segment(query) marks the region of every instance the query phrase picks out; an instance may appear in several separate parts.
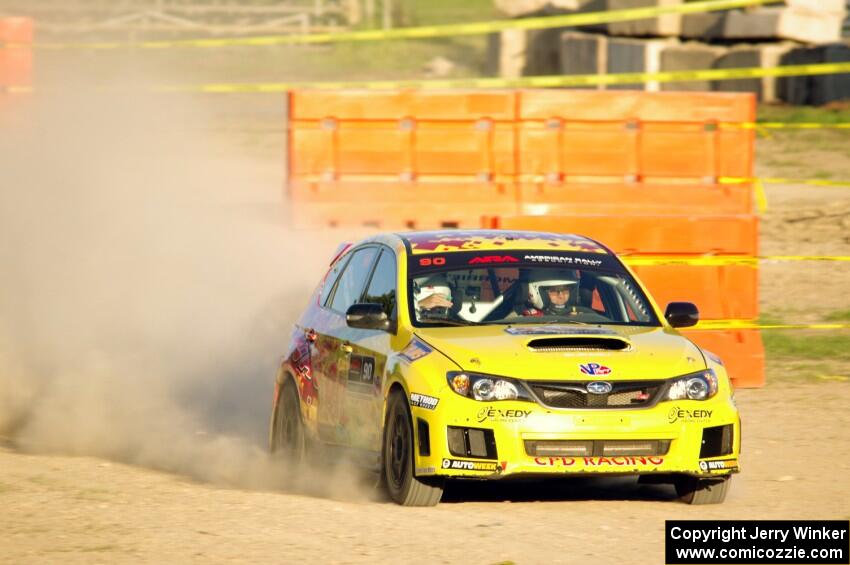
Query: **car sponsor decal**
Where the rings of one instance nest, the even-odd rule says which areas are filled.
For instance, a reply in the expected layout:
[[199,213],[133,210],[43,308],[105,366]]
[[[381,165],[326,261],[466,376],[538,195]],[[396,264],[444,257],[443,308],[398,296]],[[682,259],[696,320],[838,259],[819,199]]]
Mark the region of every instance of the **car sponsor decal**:
[[430,354],[433,350],[432,348],[417,338],[413,338],[406,348],[399,353],[399,357],[409,363],[412,363]]
[[711,352],[703,350],[704,353],[707,358],[713,362],[717,364],[722,366],[724,364],[721,358],[715,354]]
[[608,375],[612,373],[612,369],[606,366],[602,365],[598,363],[589,363],[585,364],[579,364],[580,371],[584,374],[593,376],[597,376]]
[[738,466],[737,460],[710,460],[712,461],[701,460],[699,463],[700,471],[707,472],[723,470],[737,470]]
[[561,325],[548,325],[546,326],[533,326],[509,327],[505,329],[505,332],[512,335],[562,335],[566,334],[571,335],[617,335],[616,332],[600,328],[591,329],[583,328],[576,328],[575,326]]
[[668,412],[668,422],[672,424],[680,421],[689,423],[706,422],[710,420],[714,411],[710,409],[684,409],[677,406],[672,406]]
[[491,406],[487,406],[479,410],[477,417],[479,424],[485,421],[498,422],[517,422],[525,420],[531,414],[531,410],[517,409],[502,409]]
[[474,257],[467,262],[471,265],[476,264],[494,264],[515,263],[519,263],[520,259],[507,255],[501,256],[495,255],[490,256],[478,256]]
[[496,462],[463,460],[451,459],[446,458],[442,460],[442,468],[445,469],[486,472],[501,472],[503,468],[500,464]]
[[598,267],[602,265],[602,260],[594,259],[589,259],[580,257],[561,255],[525,255],[523,258],[524,261],[536,263],[545,263],[576,266],[581,266]]
[[415,257],[411,257],[408,266],[409,275],[415,276],[432,272],[436,269],[486,268],[502,266],[536,268],[557,267],[621,273],[626,271],[615,257],[605,253],[544,251],[540,253],[526,250],[484,250],[480,251],[460,250],[453,252],[443,249],[437,249],[427,255],[414,252]]
[[579,462],[583,463],[583,467],[640,467],[638,466],[651,467],[658,466],[664,464],[664,457],[658,456],[616,456],[612,457],[535,457],[534,461],[536,465],[554,467],[573,467]]
[[434,467],[416,467],[415,471],[417,475],[434,474],[436,470],[435,469]]
[[375,358],[358,355],[351,355],[349,364],[348,381],[351,382],[365,384],[374,384],[375,376]]
[[412,406],[433,410],[435,409],[440,399],[433,397],[417,393],[410,393],[410,402]]

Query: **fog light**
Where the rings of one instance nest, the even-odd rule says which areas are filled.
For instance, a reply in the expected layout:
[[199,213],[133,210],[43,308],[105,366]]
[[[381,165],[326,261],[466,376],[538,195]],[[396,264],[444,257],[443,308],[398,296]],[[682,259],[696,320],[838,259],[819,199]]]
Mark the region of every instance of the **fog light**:
[[620,456],[629,455],[633,456],[650,455],[656,455],[658,452],[658,446],[657,442],[653,441],[636,442],[632,441],[624,441],[620,442],[607,442],[603,443],[602,452],[603,456]]
[[535,441],[527,440],[525,443],[527,454],[533,456],[547,456],[560,457],[567,456],[571,457],[584,456],[591,456],[593,452],[593,441]]

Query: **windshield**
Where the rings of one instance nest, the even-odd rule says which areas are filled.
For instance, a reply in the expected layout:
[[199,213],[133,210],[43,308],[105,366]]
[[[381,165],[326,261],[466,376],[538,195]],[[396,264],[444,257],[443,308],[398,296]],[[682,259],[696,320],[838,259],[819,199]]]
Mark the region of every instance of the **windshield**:
[[646,297],[634,280],[611,254],[551,251],[528,251],[493,252],[477,251],[411,256],[409,284],[411,317],[416,327],[457,325],[550,323],[555,324],[603,324],[649,326],[660,325]]

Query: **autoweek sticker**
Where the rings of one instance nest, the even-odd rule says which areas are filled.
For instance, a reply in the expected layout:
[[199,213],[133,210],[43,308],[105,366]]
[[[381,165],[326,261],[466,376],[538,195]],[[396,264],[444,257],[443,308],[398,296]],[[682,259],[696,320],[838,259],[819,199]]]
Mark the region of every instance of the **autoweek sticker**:
[[433,397],[417,393],[410,393],[410,399],[411,405],[422,408],[433,410],[435,409],[440,399]]
[[738,466],[737,460],[714,460],[710,461],[702,460],[699,463],[700,471],[706,472],[724,470],[737,470]]
[[442,460],[442,468],[445,469],[473,471],[486,472],[500,472],[503,470],[503,466],[496,462],[459,460],[446,458]]
[[616,332],[602,328],[578,328],[574,326],[566,325],[549,325],[545,326],[516,327],[512,326],[505,329],[505,332],[512,335],[607,335],[617,335]]

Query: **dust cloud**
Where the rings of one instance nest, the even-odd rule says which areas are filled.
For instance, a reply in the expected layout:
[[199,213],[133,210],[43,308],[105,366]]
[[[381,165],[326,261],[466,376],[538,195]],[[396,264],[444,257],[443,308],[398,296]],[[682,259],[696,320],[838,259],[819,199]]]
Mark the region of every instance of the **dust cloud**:
[[[346,470],[308,480],[269,457],[265,448],[275,371],[292,327],[326,265],[338,237],[288,231],[282,199],[282,166],[257,158],[212,133],[218,110],[210,98],[155,94],[138,85],[158,82],[149,76],[125,76],[113,71],[109,89],[87,89],[83,64],[39,94],[2,108],[0,139],[0,434],[26,450],[93,456],[184,474],[196,479],[247,488],[292,488],[312,494],[335,495],[353,492]],[[340,487],[330,491],[317,486],[328,482]]]

